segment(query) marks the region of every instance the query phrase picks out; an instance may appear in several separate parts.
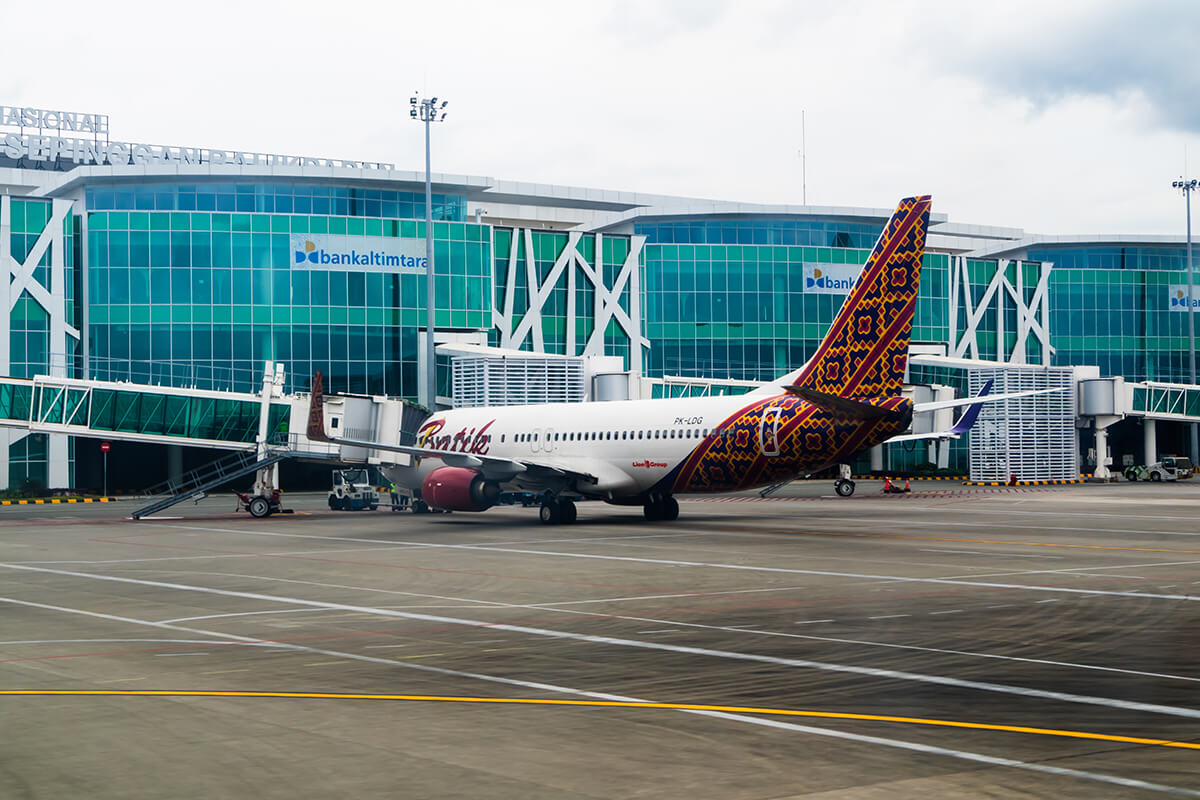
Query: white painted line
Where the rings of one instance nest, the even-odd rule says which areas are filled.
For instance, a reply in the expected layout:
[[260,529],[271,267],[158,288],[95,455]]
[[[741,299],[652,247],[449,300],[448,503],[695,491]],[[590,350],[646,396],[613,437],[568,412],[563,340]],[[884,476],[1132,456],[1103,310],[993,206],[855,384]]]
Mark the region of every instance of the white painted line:
[[955,609],[954,610],[950,610],[934,611],[928,613],[931,615],[937,615],[952,614],[963,613],[963,609]]
[[[26,571],[247,599],[374,614],[380,616],[487,629],[564,640],[754,662],[948,686],[1058,701],[1095,705],[1126,710],[1200,719],[1200,710],[1196,709],[1100,697],[894,670],[720,650],[498,623],[477,620],[333,603],[192,585],[155,581],[119,576],[101,575],[35,567],[0,564],[4,567]],[[51,608],[42,604],[1,597],[0,602]],[[94,614],[105,618],[110,615]]]
[[885,615],[873,616],[867,618],[869,619],[888,619],[906,617],[910,617],[912,614],[892,614],[890,615]]
[[162,622],[167,623],[171,623],[235,617],[271,614],[292,613],[304,611],[312,611],[312,609],[277,609],[273,610],[266,610],[220,614],[197,616],[164,620]]
[[1035,601],[1035,604],[1042,604],[1058,602],[1062,599],[1060,598],[1052,598],[1037,601]]
[[814,620],[810,620],[798,621],[793,624],[800,625],[815,624],[826,623],[830,623],[836,621],[833,619],[818,619]]
[[211,654],[203,651],[196,653],[166,653],[152,654],[156,657],[176,657],[199,656],[206,656]]
[[[399,544],[428,548],[540,556],[693,567],[754,572],[811,575],[816,576],[977,587],[1013,590],[1071,593],[1089,595],[1118,596],[1189,601],[1200,601],[1200,596],[1154,594],[1142,592],[1128,592],[975,581],[957,579],[916,577],[758,566],[738,564],[716,563],[570,552],[534,550],[418,542],[399,542]],[[359,541],[347,538],[277,532],[202,528],[191,526],[170,525],[165,527],[192,530],[206,530],[254,536],[269,536],[323,539],[338,541]],[[39,569],[28,565],[0,564],[0,567],[19,569]]]
[[654,634],[667,633],[678,632],[682,629],[678,628],[664,628],[666,629],[645,630],[637,632],[640,634]]
[[[1097,773],[1002,758],[961,750],[937,747],[919,743],[804,725],[774,719],[716,711],[678,710],[687,713],[767,727],[949,757],[979,763],[1089,780],[1126,787],[1152,790],[1200,798],[1199,791]],[[289,644],[288,651],[314,653],[455,677],[464,677],[505,685],[619,702],[650,702],[640,698],[589,691],[557,685],[462,671],[428,665]],[[257,641],[239,635],[183,627],[84,610],[53,606],[8,598],[0,598],[4,602],[155,627],[165,627],[242,643],[261,644]]]
[[373,645],[365,646],[364,649],[388,649],[403,648],[409,646],[405,644],[394,644],[390,645]]
[[[1041,659],[1026,658],[993,653],[934,648],[876,641],[758,629],[747,631],[760,636],[793,638],[869,647],[930,652],[987,659],[1039,664],[1050,666],[1192,682],[1200,682],[1200,677],[1125,669],[1116,667]],[[544,610],[562,614],[593,616],[595,612],[557,607],[559,603],[539,604],[509,604],[492,601],[453,597],[448,599],[477,606],[492,607],[499,609],[521,609]],[[635,616],[627,614],[605,614],[608,618],[644,623],[710,630],[745,630],[665,618]],[[232,576],[257,580],[325,586],[329,584],[249,574],[216,572],[199,574],[211,574],[224,578]],[[365,591],[423,596],[416,593],[361,588]],[[487,640],[466,640],[466,643],[483,643],[504,642],[504,638]],[[1016,604],[998,604],[988,608],[1013,608]],[[811,620],[811,622],[832,622],[836,620]]]

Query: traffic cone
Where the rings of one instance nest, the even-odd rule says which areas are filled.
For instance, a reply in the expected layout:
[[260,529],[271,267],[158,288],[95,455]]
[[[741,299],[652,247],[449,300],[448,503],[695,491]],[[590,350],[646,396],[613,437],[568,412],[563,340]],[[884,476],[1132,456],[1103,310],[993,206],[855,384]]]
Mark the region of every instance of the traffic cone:
[[885,483],[883,489],[883,493],[888,493],[892,492],[892,485],[889,477],[885,477]]
[[909,492],[911,491],[910,486],[910,480],[907,477],[903,492]]

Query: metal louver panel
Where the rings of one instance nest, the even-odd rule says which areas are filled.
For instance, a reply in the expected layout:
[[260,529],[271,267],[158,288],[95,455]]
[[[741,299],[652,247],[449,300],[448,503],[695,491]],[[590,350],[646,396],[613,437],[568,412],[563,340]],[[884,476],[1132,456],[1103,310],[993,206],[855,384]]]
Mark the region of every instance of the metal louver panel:
[[1069,480],[1078,478],[1078,433],[1075,425],[1076,405],[1074,372],[1069,368],[1025,367],[998,367],[971,370],[968,377],[969,392],[976,394],[988,379],[995,381],[992,391],[996,394],[1056,388],[1064,391],[983,404],[977,425],[969,432],[970,480],[979,482],[1008,481],[1014,474],[1020,481],[1043,480]]

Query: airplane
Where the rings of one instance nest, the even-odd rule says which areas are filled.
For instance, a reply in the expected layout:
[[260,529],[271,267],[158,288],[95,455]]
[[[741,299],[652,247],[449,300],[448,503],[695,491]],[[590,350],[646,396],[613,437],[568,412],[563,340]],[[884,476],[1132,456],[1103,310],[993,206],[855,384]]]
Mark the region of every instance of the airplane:
[[[641,506],[647,521],[672,521],[680,515],[676,495],[736,491],[772,485],[850,461],[856,454],[886,441],[957,438],[973,424],[981,402],[1042,392],[1014,393],[919,404],[901,395],[931,204],[930,195],[902,199],[877,241],[856,282],[814,355],[805,365],[744,395],[453,409],[432,413],[417,430],[415,445],[390,445],[328,436],[324,423],[321,373],[315,374],[307,434],[311,440],[406,453],[413,457],[408,465],[382,465],[381,470],[393,484],[414,490],[413,511],[483,511],[500,503],[502,491],[528,492],[540,497],[539,519],[546,524],[576,522],[576,500],[601,500],[610,504]],[[954,428],[937,433],[900,435],[909,427],[914,413],[962,405],[971,406]],[[844,470],[834,486],[839,495],[850,496],[856,487]]]

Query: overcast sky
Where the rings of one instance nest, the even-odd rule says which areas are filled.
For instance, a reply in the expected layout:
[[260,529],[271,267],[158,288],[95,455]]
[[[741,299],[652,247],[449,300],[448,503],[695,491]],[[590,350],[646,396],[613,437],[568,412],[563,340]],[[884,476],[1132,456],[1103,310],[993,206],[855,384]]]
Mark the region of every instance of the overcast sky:
[[1185,204],[1169,184],[1186,170],[1200,178],[1200,3],[1188,0],[943,2],[932,0],[806,2],[782,0],[589,0],[415,3],[310,0],[181,3],[57,0],[51,4],[5,2],[0,104],[108,113],[114,139],[392,162],[400,169],[423,170],[423,128],[408,118],[408,98],[414,89],[450,100],[447,120],[434,129],[433,171],[515,180],[766,203],[802,202],[802,110],[805,120],[809,204],[889,207],[901,196],[931,192],[935,208],[957,222],[1013,226],[1048,234],[1183,233]]

